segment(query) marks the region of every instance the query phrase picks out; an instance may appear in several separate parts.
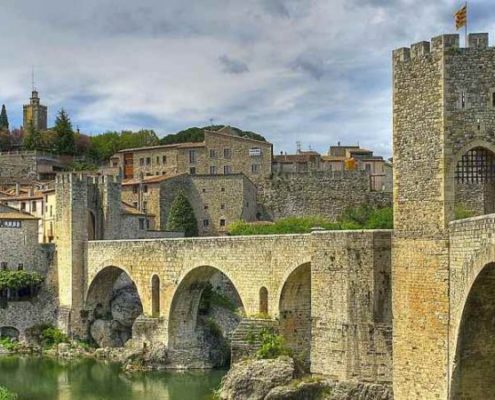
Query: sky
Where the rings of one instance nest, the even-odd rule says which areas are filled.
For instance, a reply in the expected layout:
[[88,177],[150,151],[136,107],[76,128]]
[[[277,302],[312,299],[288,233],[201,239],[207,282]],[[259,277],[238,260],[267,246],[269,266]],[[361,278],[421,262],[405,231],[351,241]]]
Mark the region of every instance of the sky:
[[[106,0],[0,0],[0,104],[6,104],[11,127],[22,125],[22,104],[27,103],[31,92],[31,73],[34,65],[36,87],[43,103],[48,106],[49,123],[53,123],[57,112],[62,107],[67,110],[75,127],[88,134],[96,134],[110,130],[154,129],[160,137],[195,125],[225,124],[260,133],[273,143],[275,152],[295,152],[298,140],[303,150],[312,149],[325,154],[332,143],[358,144],[386,157],[391,156],[391,50],[445,33],[454,33],[453,14],[463,3],[444,0]],[[490,32],[490,41],[494,44],[495,10],[491,0],[469,1],[469,23],[471,32]]]

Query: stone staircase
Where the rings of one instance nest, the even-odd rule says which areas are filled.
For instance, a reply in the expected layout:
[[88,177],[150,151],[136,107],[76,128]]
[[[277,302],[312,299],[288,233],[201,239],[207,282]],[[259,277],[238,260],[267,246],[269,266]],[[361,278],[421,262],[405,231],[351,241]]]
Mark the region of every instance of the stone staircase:
[[278,321],[270,319],[243,319],[232,334],[231,343],[231,363],[233,364],[247,358],[253,357],[261,345],[259,338],[261,331],[265,329],[271,329],[278,333]]

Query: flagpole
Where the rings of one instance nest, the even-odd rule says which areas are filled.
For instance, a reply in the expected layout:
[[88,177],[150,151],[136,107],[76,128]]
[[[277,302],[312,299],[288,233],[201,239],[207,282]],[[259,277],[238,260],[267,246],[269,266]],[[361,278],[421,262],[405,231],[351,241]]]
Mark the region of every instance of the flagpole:
[[465,4],[466,12],[465,33],[465,46],[467,49],[468,45],[468,3],[466,0]]

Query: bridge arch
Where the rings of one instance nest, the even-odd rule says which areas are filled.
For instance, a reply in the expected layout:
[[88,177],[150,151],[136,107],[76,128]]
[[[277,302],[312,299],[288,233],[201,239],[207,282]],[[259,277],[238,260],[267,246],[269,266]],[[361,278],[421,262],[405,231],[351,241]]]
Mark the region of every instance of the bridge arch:
[[458,400],[466,398],[473,400],[481,400],[495,397],[495,295],[495,262],[490,262],[483,266],[472,283],[468,288],[465,300],[462,304],[462,313],[455,334],[455,355],[451,366],[452,370],[451,383],[451,400]]
[[[209,266],[199,266],[188,271],[180,280],[173,294],[170,306],[168,324],[168,338],[169,360],[172,366],[180,367],[199,368],[218,367],[227,365],[230,359],[230,350],[225,340],[233,331],[241,319],[240,314],[244,314],[244,303],[235,283],[227,274],[217,267]],[[215,313],[211,306],[216,302],[221,303],[232,312],[228,317],[229,321],[217,321]]]
[[132,327],[137,317],[143,313],[142,297],[139,288],[127,270],[122,267],[108,266],[101,269],[91,280],[85,296],[85,314],[84,321],[87,326],[89,336],[101,347],[119,347],[132,337]]
[[293,269],[282,283],[279,296],[279,326],[280,334],[284,337],[287,344],[294,354],[294,356],[303,362],[306,368],[310,368],[311,329],[311,262],[306,262]]

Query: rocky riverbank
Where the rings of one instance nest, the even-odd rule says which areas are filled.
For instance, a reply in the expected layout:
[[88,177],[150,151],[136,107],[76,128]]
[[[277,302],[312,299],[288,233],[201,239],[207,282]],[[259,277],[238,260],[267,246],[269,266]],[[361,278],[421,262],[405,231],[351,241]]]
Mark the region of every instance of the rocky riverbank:
[[326,379],[306,376],[297,379],[294,361],[289,357],[280,357],[272,360],[247,360],[234,365],[229,372],[223,379],[221,388],[217,391],[217,398],[223,400],[357,400],[393,400],[392,389],[388,386],[368,383],[346,382],[337,382]]

